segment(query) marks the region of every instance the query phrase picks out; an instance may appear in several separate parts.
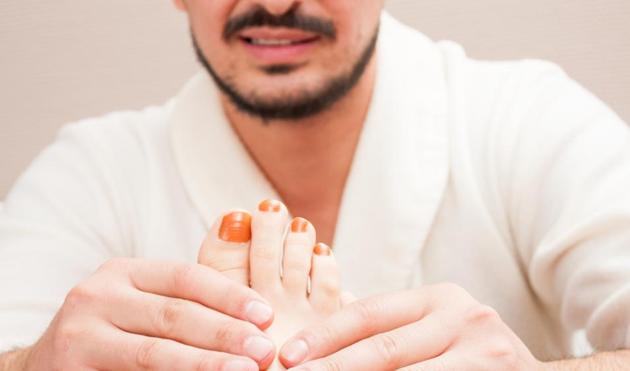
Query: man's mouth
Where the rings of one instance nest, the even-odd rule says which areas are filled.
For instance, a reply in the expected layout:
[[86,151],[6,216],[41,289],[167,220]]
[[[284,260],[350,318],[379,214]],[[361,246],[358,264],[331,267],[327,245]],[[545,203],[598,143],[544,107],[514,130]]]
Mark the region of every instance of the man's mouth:
[[298,39],[289,39],[267,38],[256,38],[240,37],[243,41],[251,45],[260,46],[280,46],[278,47],[287,46],[305,44],[310,43],[316,41],[320,38],[316,36],[310,38]]
[[259,63],[263,64],[294,63],[305,57],[310,50],[321,41],[321,37],[315,34],[297,30],[264,28],[246,30],[237,36],[245,46],[250,55]]

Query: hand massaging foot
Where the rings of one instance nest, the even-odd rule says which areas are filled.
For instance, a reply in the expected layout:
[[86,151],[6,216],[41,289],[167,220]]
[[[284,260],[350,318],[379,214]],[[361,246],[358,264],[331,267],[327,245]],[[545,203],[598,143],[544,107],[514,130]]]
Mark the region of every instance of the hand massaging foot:
[[[341,308],[338,268],[328,246],[316,243],[316,231],[312,224],[305,219],[299,218],[289,221],[287,208],[280,202],[267,200],[262,202],[252,216],[245,211],[236,211],[225,214],[214,225],[209,236],[203,244],[199,254],[199,263],[209,266],[242,283],[250,286],[268,300],[275,312],[274,322],[267,331],[279,349],[287,339],[306,327],[321,321]],[[269,370],[284,370],[279,361],[275,360]]]

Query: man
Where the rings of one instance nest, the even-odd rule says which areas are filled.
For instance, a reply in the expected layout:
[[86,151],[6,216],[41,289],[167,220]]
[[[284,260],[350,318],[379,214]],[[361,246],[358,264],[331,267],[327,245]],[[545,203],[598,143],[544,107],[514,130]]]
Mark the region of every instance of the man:
[[[0,357],[4,369],[181,369],[248,370],[269,366],[265,329],[280,318],[267,297],[209,267],[195,264],[196,247],[223,212],[239,205],[251,209],[263,198],[281,198],[293,215],[306,216],[317,228],[320,242],[333,244],[346,289],[362,298],[273,348],[287,368],[302,365],[311,370],[404,369],[408,370],[625,369],[630,360],[630,282],[630,137],[626,125],[605,106],[550,64],[536,61],[490,62],[470,60],[456,44],[432,42],[382,13],[384,0],[176,0],[177,6],[188,14],[200,60],[208,73],[197,76],[166,106],[115,114],[68,127],[25,173],[8,196],[0,224],[0,339],[3,348],[21,347]],[[599,353],[584,359],[568,360],[570,335],[583,328]]]

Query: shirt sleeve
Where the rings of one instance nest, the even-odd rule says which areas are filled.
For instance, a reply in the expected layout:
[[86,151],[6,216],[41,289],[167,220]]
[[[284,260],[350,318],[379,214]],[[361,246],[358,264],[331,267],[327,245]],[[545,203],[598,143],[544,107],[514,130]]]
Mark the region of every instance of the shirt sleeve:
[[515,244],[524,262],[531,285],[545,307],[568,328],[574,330],[585,329],[590,343],[597,351],[630,348],[630,131],[627,126],[612,110],[553,65],[542,64],[521,76],[528,75],[528,84],[517,90],[510,117],[504,116],[507,129],[501,144],[510,151],[504,154],[502,173],[506,179],[508,211]]
[[124,255],[127,248],[127,239],[120,226],[124,221],[114,190],[112,177],[107,174],[112,165],[105,160],[99,140],[89,124],[75,124],[62,130],[56,141],[43,152],[20,178],[6,199],[0,215],[0,352],[16,347],[32,345],[41,335],[62,303],[67,291],[97,269],[99,265],[112,256]]

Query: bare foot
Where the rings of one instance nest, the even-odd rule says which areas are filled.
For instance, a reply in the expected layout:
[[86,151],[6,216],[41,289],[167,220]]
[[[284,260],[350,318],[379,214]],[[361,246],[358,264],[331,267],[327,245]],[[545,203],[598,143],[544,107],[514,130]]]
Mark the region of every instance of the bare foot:
[[[323,244],[316,244],[316,231],[312,224],[305,219],[299,218],[289,221],[286,207],[280,202],[267,200],[262,202],[252,216],[244,212],[237,211],[226,214],[215,223],[209,236],[202,246],[199,256],[199,262],[215,269],[244,284],[248,284],[270,302],[275,312],[274,322],[267,331],[278,348],[282,346],[287,339],[303,328],[322,321],[341,307],[341,296],[339,286],[339,274],[335,260],[329,247]],[[279,361],[275,360],[269,370],[284,370]],[[251,236],[247,229],[251,222]]]

